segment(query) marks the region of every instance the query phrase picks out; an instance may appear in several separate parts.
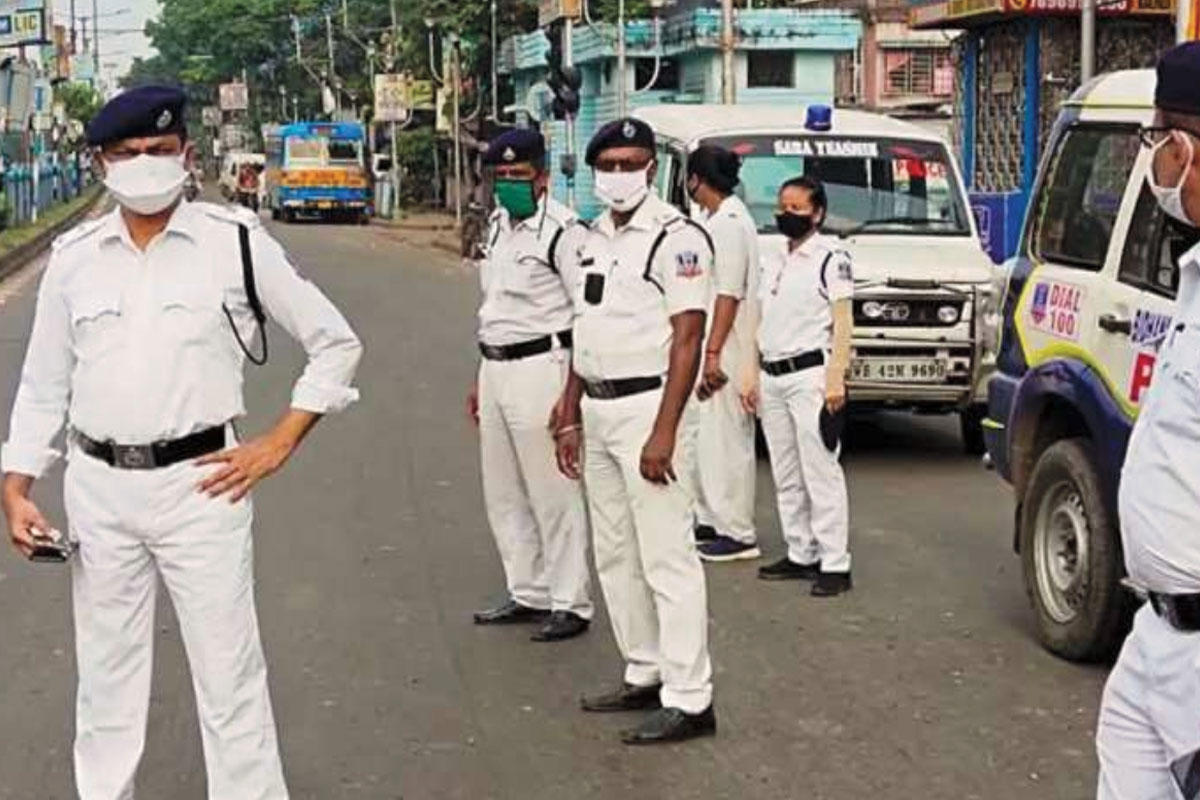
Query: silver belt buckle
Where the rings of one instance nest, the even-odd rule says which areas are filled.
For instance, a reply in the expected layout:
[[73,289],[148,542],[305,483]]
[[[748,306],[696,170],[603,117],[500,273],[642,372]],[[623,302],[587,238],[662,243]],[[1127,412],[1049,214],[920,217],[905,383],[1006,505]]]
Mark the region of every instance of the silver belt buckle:
[[146,469],[152,469],[157,465],[152,445],[124,445],[112,444],[115,466],[125,469],[135,470]]

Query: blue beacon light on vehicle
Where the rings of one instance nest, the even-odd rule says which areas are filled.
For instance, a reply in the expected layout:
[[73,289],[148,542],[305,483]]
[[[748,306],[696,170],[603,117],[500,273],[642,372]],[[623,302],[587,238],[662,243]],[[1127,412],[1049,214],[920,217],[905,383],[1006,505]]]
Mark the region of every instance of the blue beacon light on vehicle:
[[833,109],[827,105],[808,105],[806,115],[805,128],[815,132],[828,132],[832,127],[832,119]]

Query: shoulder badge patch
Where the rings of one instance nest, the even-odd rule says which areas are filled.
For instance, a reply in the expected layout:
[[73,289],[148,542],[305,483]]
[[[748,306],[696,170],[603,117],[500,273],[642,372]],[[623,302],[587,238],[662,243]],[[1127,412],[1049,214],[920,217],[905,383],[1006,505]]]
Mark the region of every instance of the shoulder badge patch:
[[699,254],[695,251],[687,250],[689,251],[680,251],[676,256],[676,273],[678,277],[690,279],[697,277],[703,274],[703,270],[700,264],[700,259]]

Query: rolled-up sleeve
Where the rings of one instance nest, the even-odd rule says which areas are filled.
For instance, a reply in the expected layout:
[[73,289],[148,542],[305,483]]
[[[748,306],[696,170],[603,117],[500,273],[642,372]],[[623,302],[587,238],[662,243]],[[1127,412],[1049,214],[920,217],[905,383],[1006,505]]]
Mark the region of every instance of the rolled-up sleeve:
[[313,284],[299,275],[281,246],[260,228],[255,231],[254,258],[258,286],[266,312],[304,348],[308,359],[306,367],[294,387],[291,403],[293,409],[322,414],[334,413],[345,409],[359,399],[359,392],[352,384],[362,353],[361,342],[344,317],[328,298]]
[[52,445],[62,427],[70,400],[70,384],[74,363],[70,331],[70,317],[61,285],[61,272],[54,254],[40,286],[33,326],[10,420],[9,438],[0,450],[0,470],[40,478],[61,455]]

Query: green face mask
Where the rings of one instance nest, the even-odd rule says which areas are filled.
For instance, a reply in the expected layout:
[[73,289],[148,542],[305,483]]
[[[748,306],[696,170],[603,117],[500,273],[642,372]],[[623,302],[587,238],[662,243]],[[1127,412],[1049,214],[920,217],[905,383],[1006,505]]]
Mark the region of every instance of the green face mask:
[[534,189],[533,181],[528,179],[497,179],[494,186],[496,201],[514,218],[520,220],[525,219],[533,215],[537,209],[537,200]]

